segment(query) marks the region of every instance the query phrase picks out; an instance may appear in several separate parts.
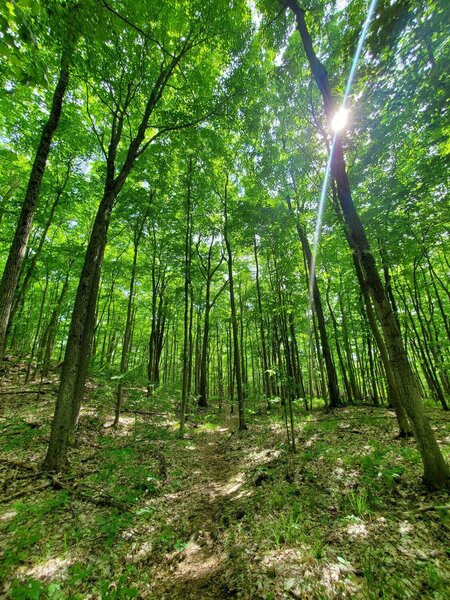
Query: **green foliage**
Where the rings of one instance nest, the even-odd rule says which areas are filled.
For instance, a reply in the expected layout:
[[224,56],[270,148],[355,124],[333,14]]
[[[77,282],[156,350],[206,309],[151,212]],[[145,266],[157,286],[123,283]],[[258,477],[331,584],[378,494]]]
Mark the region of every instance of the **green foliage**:
[[113,508],[108,516],[100,515],[97,518],[97,524],[100,532],[104,539],[105,546],[112,546],[120,532],[124,529],[130,526],[133,521],[133,514],[131,513],[123,512]]
[[372,452],[364,456],[361,461],[361,464],[363,472],[363,479],[368,486],[376,487],[380,485],[384,485],[390,488],[396,482],[404,470],[404,467],[400,466],[394,467],[385,460],[389,452],[389,448],[384,448],[377,444],[375,444]]
[[[324,405],[323,341],[318,338],[309,304],[307,253],[297,235],[312,243],[331,134],[291,12],[273,0],[189,1],[171,3],[139,0],[0,0],[0,267],[5,263],[63,58],[69,66],[70,85],[45,169],[38,205],[16,297],[7,350],[29,368],[6,380],[5,408],[19,415],[25,376],[39,420],[47,408],[59,370],[37,385],[47,357],[54,367],[63,360],[85,253],[104,191],[116,190],[112,212],[102,215],[102,239],[107,240],[96,296],[89,296],[96,309],[90,371],[97,381],[87,390],[99,414],[80,417],[77,451],[89,445],[91,431],[99,435],[98,469],[86,477],[88,501],[103,493],[122,508],[100,510],[91,522],[63,526],[64,551],[97,535],[108,550],[123,541],[121,534],[139,522],[157,527],[153,543],[158,552],[183,551],[190,536],[171,522],[158,521],[149,499],[184,488],[184,468],[173,469],[167,482],[158,457],[185,455],[188,441],[174,443],[183,375],[183,341],[191,345],[189,423],[197,434],[214,436],[222,424],[213,411],[228,414],[235,388],[228,277],[224,246],[225,196],[227,204],[226,232],[231,240],[246,409],[257,434],[255,448],[266,448],[268,423],[276,450],[283,452],[287,445],[277,437],[288,397],[303,421],[299,433],[301,484],[280,483],[269,467],[258,467],[249,479],[268,482],[249,495],[264,499],[269,518],[258,520],[260,542],[276,549],[306,545],[315,561],[324,558],[324,537],[312,533],[306,514],[315,508],[323,525],[334,521],[335,510],[371,518],[421,460],[417,450],[392,444],[393,422],[374,413],[358,419],[356,405],[349,424],[339,408],[332,420],[317,415]],[[426,410],[446,405],[450,367],[448,272],[448,9],[444,1],[381,0],[349,95],[350,123],[342,138],[355,203],[399,323],[410,361],[427,393]],[[316,257],[316,274],[325,312],[327,335],[344,402],[369,403],[375,394],[387,396],[380,351],[369,326],[340,215],[330,200],[324,210],[323,233]],[[340,102],[367,8],[367,1],[304,3],[313,44],[329,74],[333,99]],[[17,516],[3,526],[10,539],[3,558],[12,572],[43,550],[47,523],[54,524],[68,507],[69,495],[54,490],[49,498],[16,506]],[[27,457],[48,435],[48,425],[14,417],[1,430],[2,451]],[[389,575],[389,590],[384,592],[385,571],[380,553],[363,558],[369,596],[408,597],[415,593],[397,572]],[[60,586],[28,578],[15,581],[9,595],[18,598],[63,598]],[[139,596],[127,574],[114,579],[98,578],[92,593],[108,599]],[[321,465],[328,467],[338,458],[350,492],[331,499],[338,477],[319,487]],[[233,552],[238,566],[232,590],[244,593],[251,575],[238,539]],[[70,585],[91,585],[95,566],[78,562],[68,567]],[[206,358],[209,414],[195,413],[202,358]],[[423,569],[424,593],[445,593],[439,569],[428,563]],[[113,412],[119,383],[124,386],[123,419],[116,431],[102,428]],[[192,244],[185,257],[186,198],[192,205]],[[355,425],[352,445],[334,447],[328,442]],[[208,255],[217,266],[210,283],[213,300],[206,295],[205,266]],[[189,275],[189,306],[184,307],[184,276]],[[374,442],[367,433],[376,427],[387,436]],[[188,333],[184,329],[184,308],[192,322]],[[123,331],[131,318],[129,349]],[[209,337],[206,349],[201,348],[207,326]]]
[[294,502],[291,507],[278,513],[272,513],[270,517],[263,523],[261,531],[261,539],[267,538],[271,544],[278,549],[284,546],[297,546],[306,542],[306,536],[304,528],[304,518],[300,512],[300,508],[298,504]]
[[154,545],[155,549],[164,552],[169,552],[174,550],[178,552],[183,552],[187,547],[188,543],[179,537],[183,532],[182,528],[176,529],[170,525],[166,524],[159,530],[159,532],[154,539]]
[[368,506],[368,491],[364,488],[358,491],[351,490],[349,494],[349,505],[351,510],[354,515],[361,517],[365,515],[369,511]]
[[112,586],[109,582],[103,582],[101,589],[101,597],[105,599],[112,600],[127,600],[133,598],[137,598],[139,593],[137,588],[133,587],[128,587],[125,585],[126,577],[120,577],[116,585]]
[[39,543],[43,536],[44,528],[42,523],[46,516],[50,516],[52,520],[56,521],[64,510],[67,504],[68,496],[66,492],[60,492],[47,498],[43,502],[27,503],[17,503],[14,508],[18,512],[13,519],[8,523],[7,530],[13,534],[11,545],[5,549],[4,556],[5,565],[10,566],[19,564],[25,562],[35,545]]
[[28,577],[23,581],[14,581],[9,592],[9,597],[12,600],[64,600],[68,597],[62,592],[59,584],[55,583],[46,584],[36,579]]

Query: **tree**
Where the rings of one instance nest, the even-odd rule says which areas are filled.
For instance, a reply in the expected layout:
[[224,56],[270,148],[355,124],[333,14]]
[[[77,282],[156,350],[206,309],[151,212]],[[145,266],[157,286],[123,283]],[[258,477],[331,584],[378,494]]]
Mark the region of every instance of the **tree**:
[[[438,446],[433,432],[423,410],[420,388],[409,363],[403,343],[401,333],[392,306],[380,279],[374,258],[362,223],[353,203],[345,162],[341,135],[336,132],[334,140],[331,172],[336,185],[339,202],[349,233],[349,240],[365,274],[366,279],[383,332],[393,370],[396,374],[399,394],[409,418],[418,444],[424,467],[424,481],[431,487],[441,488],[448,483],[450,473]],[[305,13],[296,0],[283,0],[285,6],[294,12],[297,25],[314,80],[322,95],[325,113],[331,123],[336,108],[333,99],[326,69],[314,52],[312,40],[305,21]]]

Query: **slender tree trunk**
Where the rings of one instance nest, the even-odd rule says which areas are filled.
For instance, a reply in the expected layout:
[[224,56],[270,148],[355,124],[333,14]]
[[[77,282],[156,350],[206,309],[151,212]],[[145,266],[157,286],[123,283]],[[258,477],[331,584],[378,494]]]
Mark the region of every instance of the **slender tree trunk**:
[[205,409],[208,405],[207,396],[207,369],[208,361],[207,361],[209,341],[210,317],[210,279],[206,284],[205,311],[203,327],[202,345],[201,350],[199,386],[198,393],[198,406]]
[[341,368],[344,385],[346,392],[347,396],[347,400],[350,404],[353,398],[352,393],[351,387],[347,375],[347,373],[339,341],[337,321],[332,308],[329,296],[330,286],[328,283],[326,294],[326,299],[330,316],[332,321],[334,332],[336,349],[340,366]]
[[48,325],[46,334],[43,359],[42,378],[47,377],[50,369],[50,364],[57,328],[58,316],[61,310],[61,307],[69,287],[69,271],[68,271],[65,278],[61,292],[55,305]]
[[228,176],[227,174],[223,198],[224,212],[224,230],[223,234],[227,253],[228,273],[231,318],[233,342],[233,349],[234,371],[235,376],[238,402],[239,428],[240,431],[246,430],[247,426],[245,422],[244,401],[244,394],[242,380],[239,341],[239,335],[235,296],[234,291],[233,260],[231,246],[228,233],[228,209],[227,204],[228,196]]
[[[128,369],[128,356],[131,345],[132,320],[137,261],[140,241],[147,216],[147,213],[142,219],[134,236],[134,250],[128,297],[126,321],[122,345],[122,349],[120,367],[120,374],[123,378]],[[123,397],[123,380],[121,379],[117,385],[116,399],[115,416],[113,424],[114,428],[118,427]]]
[[[330,408],[334,408],[340,405],[339,389],[336,371],[333,363],[325,321],[325,318],[320,293],[315,272],[311,274],[312,264],[312,255],[306,233],[296,218],[296,226],[299,239],[300,240],[308,269],[309,278],[312,285],[313,302],[317,320],[323,357],[327,374],[327,379]],[[294,215],[292,204],[288,196],[286,199],[288,206],[290,212]]]
[[260,283],[259,265],[257,244],[256,235],[254,235],[254,252],[256,271],[256,286],[257,298],[258,314],[259,328],[261,340],[261,346],[263,369],[263,381],[264,393],[267,399],[270,399],[271,395],[271,390],[269,368],[267,353],[265,330],[263,316]]
[[56,210],[60,202],[61,198],[69,180],[70,172],[72,163],[70,160],[67,166],[67,171],[64,178],[56,192],[56,196],[52,204],[43,230],[40,236],[39,242],[35,251],[32,256],[22,281],[18,283],[17,289],[11,309],[6,333],[5,346],[13,320],[29,289],[35,270],[37,264],[47,239],[47,234],[52,224]]
[[42,322],[45,304],[48,288],[50,278],[48,270],[47,270],[44,289],[42,293],[42,296],[40,305],[38,321],[31,350],[30,356],[28,362],[25,378],[25,383],[27,383],[30,377],[31,367],[32,362],[34,358],[38,340]]
[[117,156],[132,97],[131,88],[120,109],[116,107],[112,113],[112,118],[109,144],[106,153],[106,171],[104,191],[93,226],[78,287],[67,345],[48,449],[43,468],[50,471],[60,471],[66,467],[69,442],[73,435],[79,412],[85,384],[95,322],[95,311],[102,264],[111,212],[116,199],[139,158],[152,141],[144,142],[150,118],[163,94],[165,88],[181,59],[193,47],[188,37],[180,52],[172,57],[170,62],[162,64],[157,78],[149,95],[135,136],[131,139],[120,170],[117,169]]
[[184,321],[183,354],[182,379],[182,391],[181,400],[179,437],[183,439],[185,426],[185,418],[188,394],[189,364],[189,351],[192,350],[192,343],[189,342],[192,335],[192,330],[189,324],[190,320],[192,325],[192,319],[189,319],[189,307],[190,303],[191,275],[191,262],[192,254],[191,250],[192,242],[192,200],[191,196],[192,188],[192,158],[190,158],[188,169],[186,203],[186,221],[185,244],[185,262],[184,295]]
[[38,202],[41,185],[50,150],[52,139],[60,121],[64,96],[69,82],[69,53],[64,51],[62,57],[58,80],[53,97],[49,116],[43,129],[31,172],[23,205],[21,211],[0,284],[0,358],[2,358],[5,347],[7,329],[14,298],[17,288],[31,230]]
[[216,341],[217,363],[217,388],[219,411],[222,411],[224,396],[224,384],[223,361],[223,350],[222,345],[220,340],[219,329],[219,324],[217,320],[216,325]]

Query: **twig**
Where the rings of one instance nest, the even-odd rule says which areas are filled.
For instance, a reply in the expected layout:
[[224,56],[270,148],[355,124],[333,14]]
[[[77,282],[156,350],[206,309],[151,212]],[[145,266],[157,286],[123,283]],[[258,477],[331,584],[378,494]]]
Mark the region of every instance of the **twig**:
[[51,481],[47,480],[40,484],[41,485],[36,485],[31,488],[22,489],[21,491],[8,497],[0,499],[0,504],[8,503],[21,497],[29,493],[34,493],[33,494],[37,491],[41,491],[48,487],[52,485]]
[[38,471],[38,464],[26,463],[20,461],[16,461],[8,459],[0,459],[0,463],[8,465],[12,467],[29,470],[36,472]]
[[25,394],[40,394],[55,393],[55,390],[35,390],[37,389],[31,390],[23,390],[18,389],[14,390],[0,390],[0,395],[4,395]]
[[419,508],[413,511],[408,511],[413,514],[414,514],[427,512],[445,510],[445,511],[449,511],[450,509],[450,505],[444,505],[438,506],[430,505],[432,506],[427,506]]
[[327,418],[311,420],[301,422],[305,424],[314,423],[336,422],[351,420],[371,419],[375,420],[376,419],[396,419],[396,415],[389,415],[379,416],[366,415],[359,417],[343,417],[331,419],[327,419]]
[[144,411],[127,409],[123,409],[120,413],[127,413],[143,415],[151,415],[153,416],[162,415],[166,414],[156,411]]

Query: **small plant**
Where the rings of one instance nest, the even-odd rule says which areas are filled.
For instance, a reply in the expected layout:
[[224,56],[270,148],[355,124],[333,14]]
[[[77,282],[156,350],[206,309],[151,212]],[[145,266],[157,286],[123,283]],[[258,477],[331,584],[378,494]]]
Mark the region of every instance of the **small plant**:
[[369,511],[368,506],[368,495],[367,491],[364,487],[361,491],[357,492],[352,490],[349,495],[349,502],[352,512],[357,516],[363,516]]
[[277,549],[284,545],[294,546],[301,542],[305,542],[305,535],[302,516],[299,514],[298,507],[293,505],[288,513],[282,513],[276,516],[272,521],[268,523],[264,529],[265,536],[268,537]]
[[281,510],[286,506],[287,500],[286,496],[280,491],[276,488],[271,490],[269,498],[269,504],[270,508],[276,511]]
[[69,578],[71,585],[79,585],[81,582],[90,577],[93,571],[93,565],[84,565],[79,561],[71,565],[68,570]]
[[312,545],[312,556],[317,559],[319,560],[319,559],[323,558],[324,552],[326,545],[323,539],[320,535],[316,535],[313,540]]
[[174,544],[174,550],[178,552],[183,552],[187,549],[188,545],[188,543],[184,541],[178,539]]
[[38,600],[42,598],[50,600],[63,600],[67,597],[65,595],[61,590],[59,583],[51,583],[47,586],[37,579],[31,578],[26,578],[25,581],[14,581],[9,592],[9,597],[13,600]]
[[337,421],[333,421],[324,419],[319,425],[321,430],[325,432],[330,432],[336,430],[339,426],[339,422]]
[[168,550],[174,548],[178,541],[177,534],[174,529],[170,526],[164,526],[160,532],[155,539],[155,548],[163,550]]
[[97,521],[101,532],[105,538],[105,545],[110,546],[112,545],[118,534],[121,530],[130,525],[133,519],[133,514],[128,512],[122,513],[114,510],[106,517],[102,515],[97,518]]
[[430,589],[436,592],[440,592],[444,593],[447,588],[448,583],[442,575],[437,569],[434,565],[429,563],[425,565],[424,572],[427,584]]
[[116,585],[105,582],[102,583],[101,598],[104,600],[126,600],[138,597],[138,592],[137,588],[133,587],[128,587],[125,585],[125,577],[121,576],[118,581]]

